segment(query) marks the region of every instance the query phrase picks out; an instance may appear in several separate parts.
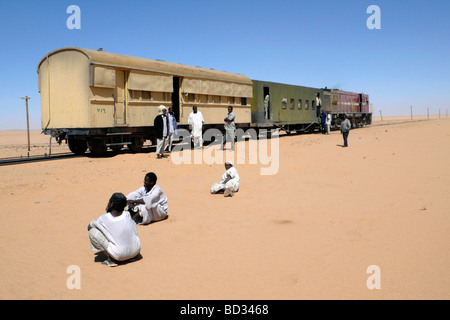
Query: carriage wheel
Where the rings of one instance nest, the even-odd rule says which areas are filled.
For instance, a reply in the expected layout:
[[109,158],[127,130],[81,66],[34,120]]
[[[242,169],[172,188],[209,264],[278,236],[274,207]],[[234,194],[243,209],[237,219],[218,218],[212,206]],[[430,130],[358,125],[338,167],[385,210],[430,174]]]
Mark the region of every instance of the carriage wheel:
[[104,140],[100,138],[95,138],[88,141],[88,147],[90,151],[93,155],[101,155],[107,152],[107,148],[106,144]]
[[87,147],[87,143],[85,140],[81,140],[73,138],[69,138],[68,141],[68,146],[70,151],[76,155],[82,155],[87,151],[88,145]]
[[139,137],[137,137],[131,139],[131,144],[128,145],[128,149],[132,152],[138,152],[142,151],[143,146],[144,142],[144,139]]

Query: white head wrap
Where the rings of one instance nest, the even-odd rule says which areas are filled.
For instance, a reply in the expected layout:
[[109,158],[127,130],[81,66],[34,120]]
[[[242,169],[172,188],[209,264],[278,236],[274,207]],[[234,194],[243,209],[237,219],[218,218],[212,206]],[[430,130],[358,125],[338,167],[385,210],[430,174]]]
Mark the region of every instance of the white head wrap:
[[162,113],[163,113],[164,108],[166,111],[167,109],[164,105],[160,105],[159,108],[159,112]]

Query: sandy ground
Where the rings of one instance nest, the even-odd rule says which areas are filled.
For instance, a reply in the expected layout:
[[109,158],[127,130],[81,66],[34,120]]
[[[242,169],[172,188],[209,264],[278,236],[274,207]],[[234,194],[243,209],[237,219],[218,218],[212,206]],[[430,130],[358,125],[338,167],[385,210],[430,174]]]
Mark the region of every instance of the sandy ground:
[[[210,185],[219,179],[224,170],[222,164],[174,164],[171,158],[157,160],[154,153],[124,154],[101,158],[84,157],[15,165],[1,166],[0,200],[5,208],[1,217],[0,299],[227,299],[450,299],[450,250],[449,246],[450,218],[450,119],[408,122],[406,118],[375,119],[373,126],[350,131],[349,148],[342,148],[342,137],[337,131],[328,136],[319,134],[281,136],[275,139],[279,144],[279,172],[275,175],[260,175],[261,164],[235,164],[241,178],[241,190],[232,198],[209,194]],[[142,259],[113,269],[94,262],[95,255],[91,252],[86,228],[89,222],[103,214],[108,199],[113,192],[129,193],[140,186],[147,171],[157,172],[158,182],[169,198],[169,220],[137,228],[142,244]],[[27,155],[27,131],[1,131],[0,136],[0,158]],[[32,152],[45,153],[50,138],[31,131]],[[371,264],[379,267],[381,289],[368,290],[367,281],[371,274],[366,271]],[[72,276],[70,265],[80,269],[80,289],[68,289],[67,280]],[[63,144],[52,151],[68,151]],[[238,149],[248,145],[248,141],[238,143]]]

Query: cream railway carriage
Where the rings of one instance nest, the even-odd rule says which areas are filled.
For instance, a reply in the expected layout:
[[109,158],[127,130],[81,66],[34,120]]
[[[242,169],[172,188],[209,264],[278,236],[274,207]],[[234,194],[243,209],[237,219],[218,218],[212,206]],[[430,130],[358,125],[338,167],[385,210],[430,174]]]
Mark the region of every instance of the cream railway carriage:
[[205,129],[212,127],[223,129],[223,121],[229,105],[233,106],[237,121],[237,126],[245,128],[251,125],[251,101],[253,92],[251,79],[243,75],[161,61],[140,58],[85,49],[68,47],[50,52],[38,64],[39,90],[41,97],[41,115],[42,127],[45,134],[50,134],[59,141],[67,140],[71,151],[77,154],[83,154],[88,148],[92,153],[101,154],[110,148],[116,151],[126,145],[132,150],[139,150],[147,140],[155,141],[153,123],[160,105],[172,106],[179,126],[187,128],[187,121],[193,105],[197,105],[205,119]]

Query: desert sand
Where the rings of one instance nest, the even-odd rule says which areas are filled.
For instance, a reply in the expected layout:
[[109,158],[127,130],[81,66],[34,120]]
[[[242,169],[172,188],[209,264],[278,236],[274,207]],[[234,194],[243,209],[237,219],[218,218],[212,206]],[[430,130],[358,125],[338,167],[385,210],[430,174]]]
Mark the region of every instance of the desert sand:
[[[288,300],[311,299],[450,299],[450,244],[450,119],[445,119],[385,118],[375,118],[374,125],[350,131],[349,148],[342,148],[342,136],[334,130],[331,135],[309,134],[274,137],[279,143],[279,171],[274,175],[260,175],[266,164],[235,164],[241,178],[241,190],[231,198],[209,194],[209,188],[224,172],[223,164],[175,164],[171,157],[159,161],[153,152],[125,153],[101,158],[83,157],[1,166],[0,200],[4,207],[1,217],[0,299],[225,299]],[[95,255],[90,251],[87,224],[102,215],[108,199],[115,192],[129,193],[142,185],[144,174],[153,170],[169,200],[169,219],[137,228],[143,246],[140,260],[113,268],[95,262]],[[27,156],[27,131],[0,131],[0,158]],[[31,130],[31,154],[47,153],[49,137]],[[379,267],[380,289],[369,289],[366,282],[371,275],[367,270],[372,264]],[[72,265],[80,269],[80,289],[69,289],[67,285]],[[52,152],[67,152],[67,145],[52,145]],[[247,142],[238,142],[237,149],[242,148]]]

